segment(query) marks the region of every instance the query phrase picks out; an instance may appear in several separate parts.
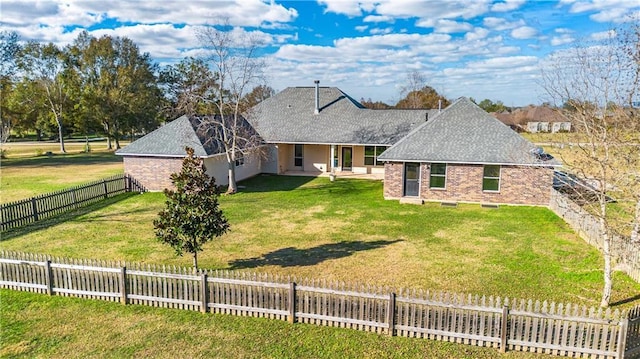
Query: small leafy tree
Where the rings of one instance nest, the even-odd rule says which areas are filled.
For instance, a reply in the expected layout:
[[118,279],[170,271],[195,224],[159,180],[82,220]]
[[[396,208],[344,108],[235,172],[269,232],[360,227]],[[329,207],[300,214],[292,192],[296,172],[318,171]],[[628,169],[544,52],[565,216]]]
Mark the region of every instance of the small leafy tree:
[[155,234],[158,240],[173,247],[179,257],[185,252],[192,253],[194,269],[197,269],[197,253],[202,250],[202,246],[214,238],[222,235],[229,230],[229,225],[225,216],[218,206],[219,188],[215,183],[215,179],[206,174],[202,159],[195,156],[192,148],[186,147],[187,156],[183,160],[181,172],[170,175],[176,190],[165,189],[166,201],[166,208],[159,213],[159,218],[154,221]]

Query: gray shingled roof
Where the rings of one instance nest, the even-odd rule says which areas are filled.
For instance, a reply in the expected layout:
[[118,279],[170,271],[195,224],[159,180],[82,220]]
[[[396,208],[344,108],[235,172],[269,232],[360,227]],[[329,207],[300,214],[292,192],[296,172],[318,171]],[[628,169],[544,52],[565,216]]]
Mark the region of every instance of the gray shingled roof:
[[333,87],[319,87],[320,109],[319,115],[314,114],[315,106],[315,87],[290,87],[254,107],[249,120],[264,140],[271,143],[298,143],[391,145],[403,137],[413,129],[425,122],[426,115],[433,110],[377,110],[367,109],[337,88]]
[[[188,117],[184,115],[172,121],[142,137],[116,152],[116,154],[125,156],[129,155],[183,157],[186,155],[185,148],[187,146],[193,148],[196,156],[203,157],[209,157],[223,152],[223,145],[214,139],[217,137],[213,135],[219,126],[213,125],[211,121],[207,120],[213,117],[208,116],[202,117]],[[244,119],[242,119],[246,128],[250,128]]]
[[440,162],[457,163],[509,164],[558,166],[560,164],[555,160],[542,161],[531,152],[537,148],[531,143],[466,98],[462,97],[427,122],[418,127],[379,156],[379,160],[390,161]]

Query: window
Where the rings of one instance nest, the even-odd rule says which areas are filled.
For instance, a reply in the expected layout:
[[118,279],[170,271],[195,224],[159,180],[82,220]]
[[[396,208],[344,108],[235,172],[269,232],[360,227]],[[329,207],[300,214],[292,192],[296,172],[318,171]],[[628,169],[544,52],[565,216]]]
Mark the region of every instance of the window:
[[295,144],[294,147],[294,166],[298,167],[302,167],[303,165],[303,145],[301,144]]
[[235,161],[235,165],[236,167],[243,166],[245,162],[243,154],[240,152],[236,152],[235,157],[236,157]]
[[432,163],[430,171],[430,188],[443,189],[445,188],[446,180],[446,163]]
[[498,192],[500,188],[500,165],[485,165],[483,172],[483,191],[487,191]]
[[382,166],[385,164],[382,162],[377,160],[378,156],[382,154],[387,148],[387,146],[365,146],[364,164],[368,166]]

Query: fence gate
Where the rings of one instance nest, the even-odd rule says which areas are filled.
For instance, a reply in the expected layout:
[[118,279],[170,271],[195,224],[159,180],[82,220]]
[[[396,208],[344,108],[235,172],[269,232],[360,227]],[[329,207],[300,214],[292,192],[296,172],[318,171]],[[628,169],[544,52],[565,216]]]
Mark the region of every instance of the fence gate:
[[627,359],[634,358],[640,358],[640,306],[637,306],[629,312],[628,321],[627,333],[624,358]]

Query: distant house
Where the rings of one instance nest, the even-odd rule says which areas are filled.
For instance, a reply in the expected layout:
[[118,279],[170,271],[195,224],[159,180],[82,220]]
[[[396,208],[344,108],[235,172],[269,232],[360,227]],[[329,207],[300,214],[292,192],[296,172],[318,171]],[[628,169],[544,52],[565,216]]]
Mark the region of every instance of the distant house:
[[526,107],[518,109],[510,113],[493,113],[491,114],[502,122],[518,132],[525,131],[531,133],[545,133],[570,132],[572,128],[571,123],[564,118],[555,110],[547,106],[535,106],[531,105]]
[[[538,158],[533,145],[464,97],[443,110],[377,110],[367,109],[336,87],[314,87],[290,87],[254,107],[247,118],[247,125],[262,138],[267,156],[251,156],[236,165],[238,181],[260,173],[308,175],[313,176],[363,174],[384,178],[384,197],[388,199],[406,198],[433,201],[451,201],[547,205],[551,191],[553,167],[558,165],[557,161]],[[200,119],[183,116],[134,142],[116,153],[124,157],[125,170],[148,188],[158,190],[170,186],[169,175],[179,170],[185,145],[196,148],[196,155],[204,158],[208,173],[216,178],[220,184],[226,184],[227,166],[223,149],[206,134],[216,129],[206,128]]]
[[516,114],[517,117],[524,117],[524,121],[526,124],[527,131],[531,133],[548,132],[554,133],[561,132],[571,132],[571,123],[564,118],[555,110],[546,106],[528,106],[528,107],[521,109],[522,114]]
[[553,181],[553,168],[560,165],[557,161],[540,156],[535,146],[466,98],[460,98],[435,117],[417,128],[382,154],[379,159],[385,163],[384,197],[390,199],[411,197],[429,201],[447,201],[545,205],[549,203]]

